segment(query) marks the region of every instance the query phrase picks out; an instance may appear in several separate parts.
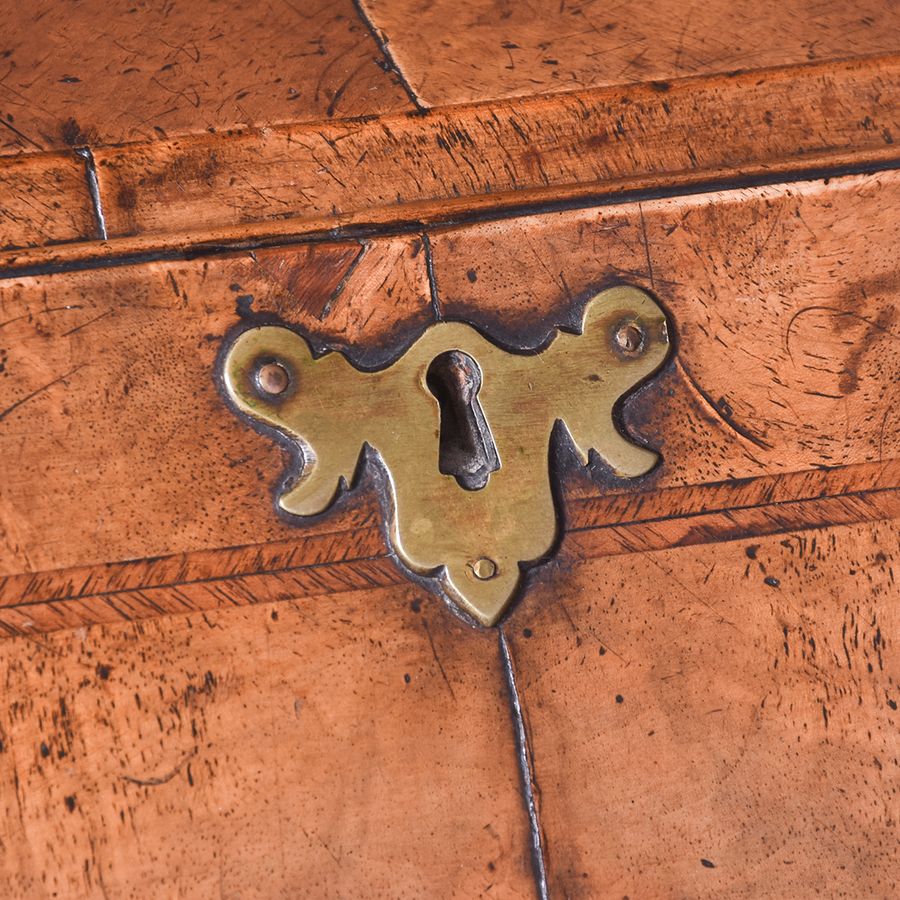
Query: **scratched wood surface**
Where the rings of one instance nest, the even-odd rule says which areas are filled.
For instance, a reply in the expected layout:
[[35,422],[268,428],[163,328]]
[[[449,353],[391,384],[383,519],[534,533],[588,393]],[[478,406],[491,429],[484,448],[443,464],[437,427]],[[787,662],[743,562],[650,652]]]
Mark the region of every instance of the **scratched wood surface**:
[[242,427],[225,405],[212,375],[223,334],[242,320],[238,311],[272,312],[318,331],[321,339],[352,347],[365,335],[370,343],[358,358],[377,361],[379,348],[390,347],[405,330],[421,329],[432,315],[422,240],[397,238],[302,247],[287,251],[259,251],[182,264],[159,263],[6,283],[3,289],[2,368],[0,429],[4,472],[0,518],[2,572],[29,571],[288,538],[295,532],[275,516],[269,493],[287,458],[275,446]]
[[687,3],[682,0],[628,1],[602,5],[589,0],[498,2],[491,0],[361,0],[371,20],[388,42],[388,49],[422,105],[435,106],[514,96],[563,92],[590,87],[669,79],[868,55],[900,50],[900,12],[892,0],[869,0],[852,4],[814,0],[708,0],[702,3]]
[[85,179],[85,161],[76,156],[64,154],[45,154],[36,159],[29,157],[4,160],[0,167],[0,252],[24,247],[90,241],[99,237],[97,221]]
[[896,649],[900,536],[896,523],[842,527],[711,546],[630,554],[576,565],[539,583],[505,626],[530,739],[532,773],[543,835],[550,897],[888,897],[897,895],[896,824],[900,809],[898,754],[900,671]]
[[238,127],[359,116],[412,108],[408,97],[351,0],[307,3],[271,0],[251,8],[231,3],[174,1],[159,3],[118,0],[82,0],[61,6],[56,0],[40,1],[6,5],[0,64],[0,154],[34,153],[55,149],[160,139],[169,135],[226,131]]
[[263,229],[263,233],[314,228],[331,218],[342,224],[443,217],[490,202],[493,207],[645,187],[665,174],[670,184],[686,184],[723,175],[773,175],[773,167],[806,168],[851,162],[876,164],[897,158],[893,135],[900,134],[900,115],[893,97],[900,92],[900,59],[877,59],[799,70],[754,73],[669,86],[641,86],[573,94],[557,100],[538,98],[435,111],[426,117],[400,115],[359,122],[331,123],[249,132],[223,144],[215,135],[96,151],[97,171],[109,236],[120,237],[199,231],[232,235]]
[[[537,344],[568,303],[596,286],[625,279],[659,295],[674,319],[679,350],[673,363],[653,388],[669,396],[666,403],[640,396],[625,413],[625,421],[667,458],[655,476],[658,484],[700,481],[896,457],[900,451],[900,312],[897,305],[898,273],[891,247],[900,236],[900,180],[894,172],[873,176],[638,203],[630,206],[507,220],[440,232],[432,236],[439,306],[444,316],[463,317],[508,341],[514,333],[531,332]],[[866,221],[866,240],[858,241],[859,221]]]
[[[269,493],[287,461],[268,439],[244,427],[225,409],[212,377],[220,336],[252,311],[277,315],[370,365],[387,360],[435,316],[465,317],[503,341],[535,346],[596,287],[623,280],[653,289],[672,315],[679,346],[676,361],[624,408],[630,432],[663,450],[663,465],[637,486],[573,476],[567,482],[569,530],[559,562],[539,574],[530,598],[504,627],[520,686],[550,883],[559,894],[648,873],[633,891],[717,893],[703,862],[651,866],[639,852],[667,857],[704,837],[713,849],[698,848],[730,890],[746,892],[759,852],[722,834],[740,831],[744,807],[718,799],[705,820],[688,816],[675,836],[650,824],[625,856],[584,861],[601,838],[580,822],[597,814],[590,790],[576,809],[561,771],[589,780],[601,753],[586,736],[583,759],[558,746],[559,727],[540,712],[551,704],[530,687],[565,644],[554,636],[533,664],[519,642],[533,616],[558,614],[548,596],[581,597],[586,629],[607,601],[603,572],[632,569],[655,554],[679,554],[690,591],[710,569],[706,561],[743,556],[747,540],[776,549],[795,540],[841,540],[842,554],[806,566],[815,590],[842,597],[844,568],[879,571],[878,592],[897,596],[890,563],[900,508],[897,429],[896,210],[900,179],[885,173],[525,217],[433,231],[430,235],[313,244],[8,280],[4,284],[2,457],[3,570],[0,623],[11,647],[3,744],[11,787],[2,861],[17,895],[143,894],[157,880],[174,895],[207,896],[221,886],[253,896],[325,894],[441,891],[466,897],[497,884],[509,896],[533,891],[526,803],[522,802],[503,656],[495,640],[457,622],[436,597],[409,585],[390,558],[380,530],[375,484],[348,499],[338,514],[299,533],[275,517]],[[260,767],[267,747],[280,761],[297,740],[287,682],[319,685],[321,706],[343,723],[305,734],[307,751],[275,775]],[[769,772],[789,776],[783,719],[758,739],[762,763],[720,789],[775,802]],[[387,687],[409,654],[431,666],[433,696],[398,710]],[[458,813],[437,796],[427,838],[432,867],[409,861],[408,844],[422,839],[415,797],[439,782],[454,794]],[[188,729],[185,710],[207,702],[220,680],[234,685],[207,738]],[[801,882],[816,859],[801,828],[789,875],[771,876],[775,895]],[[578,671],[561,684],[593,736],[593,678],[580,685]],[[852,819],[874,799],[860,787],[843,816],[852,861],[868,819]],[[811,828],[834,823],[808,789],[798,804]],[[404,759],[416,734],[442,740],[410,770]],[[706,602],[736,594],[734,565],[707,589]],[[829,743],[812,739],[805,765],[835,766]],[[339,817],[325,799],[350,775],[357,780]],[[753,686],[766,679],[751,653],[740,672]],[[785,556],[764,575],[782,582],[796,564]],[[865,885],[888,877],[874,849]],[[858,221],[867,222],[866,242],[847,254]],[[270,848],[301,829],[283,859]],[[761,835],[785,842],[787,819]],[[637,763],[627,783],[640,786],[649,776]],[[199,773],[207,778],[199,807],[192,797]],[[276,833],[249,824],[274,814]],[[125,687],[97,672],[129,672]],[[52,847],[85,847],[63,860]],[[728,733],[739,748],[747,735],[735,726]],[[381,790],[399,798],[388,815]],[[635,604],[650,597],[635,578]],[[882,536],[874,564],[869,533]]]
[[347,591],[318,602],[290,602],[63,633],[37,643],[23,638],[7,645],[2,660],[3,705],[0,711],[1,877],[6,897],[387,897],[533,895],[527,819],[521,800],[513,734],[496,633],[474,632],[448,612],[441,601],[408,584],[388,590]]
[[[625,407],[625,421],[633,435],[662,450],[663,463],[644,483],[659,488],[894,459],[900,454],[897,403],[900,365],[895,247],[900,239],[900,178],[886,173],[780,188],[764,188],[517,219],[437,232],[430,237],[438,308],[432,304],[423,240],[409,237],[267,249],[187,262],[161,262],[7,281],[3,293],[0,459],[12,476],[2,483],[0,574],[9,575],[289,538],[294,532],[273,514],[269,493],[288,461],[271,442],[240,425],[223,403],[212,375],[221,337],[248,312],[274,313],[369,365],[390,360],[437,314],[465,318],[506,343],[540,344],[555,324],[566,324],[592,290],[622,279],[655,291],[672,315],[680,348],[675,362]],[[852,256],[842,252],[860,220],[867,223],[866,240]],[[573,494],[596,493],[597,487],[574,485]]]
[[543,203],[594,202],[630,191],[699,189],[722,180],[776,180],[835,166],[858,170],[896,165],[900,116],[894,99],[900,92],[900,59],[877,57],[834,63],[579,92],[554,99],[539,97],[434,110],[426,115],[393,114],[370,119],[267,127],[228,135],[206,134],[94,149],[98,199],[110,241],[86,241],[71,237],[68,245],[40,246],[33,229],[9,241],[23,248],[0,256],[2,266],[20,267],[181,248],[186,243],[329,234],[332,227],[403,228],[419,222],[435,223]]
[[[370,505],[364,514],[332,516],[327,527],[310,528],[301,536],[258,544],[209,549],[0,577],[0,632],[5,636],[34,635],[92,625],[130,621],[262,603],[323,597],[336,593],[400,585],[406,581],[383,538],[376,511]],[[563,555],[580,560],[725,541],[864,522],[888,522],[900,518],[900,461],[857,465],[726,481],[704,485],[569,499],[563,514],[566,525]],[[375,482],[363,482],[358,489],[365,500],[381,490]]]
[[[898,661],[894,649],[900,551],[900,292],[895,249],[900,238],[898,6],[888,0],[625,4],[272,0],[255,5],[37,0],[5,10],[0,57],[0,880],[2,896],[33,897],[887,897],[896,895]],[[464,318],[505,343],[534,348],[596,289],[623,281],[653,292],[673,320],[675,358],[620,410],[624,428],[662,453],[662,465],[638,482],[619,482],[596,461],[586,473],[559,447],[565,533],[557,558],[530,575],[525,595],[497,630],[476,630],[396,566],[382,531],[382,475],[372,466],[334,513],[299,529],[276,516],[271,495],[290,458],[226,409],[213,376],[222,336],[254,315],[280,317],[367,366],[388,362],[436,318]]]
[[676,0],[650,4],[629,0],[608,10],[583,0],[558,4],[385,0],[290,3],[286,0],[271,0],[252,10],[224,3],[177,0],[162,4],[78,0],[62,15],[56,0],[39,0],[6,9],[0,85],[0,153],[17,153],[155,139],[207,131],[365,115],[478,101],[858,57],[900,51],[900,17],[891,0],[866,0],[853,4],[799,0],[686,3]]

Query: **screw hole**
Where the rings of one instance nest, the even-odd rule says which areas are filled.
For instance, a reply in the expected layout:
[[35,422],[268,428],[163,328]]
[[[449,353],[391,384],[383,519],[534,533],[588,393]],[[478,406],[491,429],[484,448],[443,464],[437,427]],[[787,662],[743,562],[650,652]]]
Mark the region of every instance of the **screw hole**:
[[626,322],[618,326],[615,333],[615,342],[619,349],[627,353],[635,353],[641,349],[644,339],[644,334],[642,329],[637,323],[631,322]]

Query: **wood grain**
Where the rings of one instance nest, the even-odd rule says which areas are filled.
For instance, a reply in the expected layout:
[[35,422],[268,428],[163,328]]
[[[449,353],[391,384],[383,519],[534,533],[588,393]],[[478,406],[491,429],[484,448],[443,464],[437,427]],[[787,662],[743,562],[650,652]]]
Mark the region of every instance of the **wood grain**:
[[[843,62],[631,86],[430,111],[423,115],[396,114],[365,120],[286,125],[224,134],[206,134],[95,150],[100,203],[111,240],[6,252],[0,255],[0,271],[143,253],[178,252],[188,243],[255,242],[302,235],[334,236],[333,228],[407,230],[411,227],[532,208],[535,204],[578,205],[606,202],[627,192],[705,190],[722,182],[797,180],[812,172],[896,167],[900,158],[894,142],[900,126],[895,96],[900,92],[900,57],[878,57]],[[0,158],[0,169],[14,163]]]
[[84,161],[73,154],[57,153],[25,158],[0,159],[0,251],[14,251],[33,246],[55,245],[62,242],[91,241],[99,236],[93,206],[87,185]]
[[[390,554],[375,513],[358,522],[335,522],[333,531],[308,529],[289,541],[205,550],[0,578],[0,637],[41,634],[87,626],[318,597],[407,583],[407,576]],[[567,499],[561,514],[566,528],[557,557],[548,566],[567,566],[575,561],[799,531],[813,531],[842,524],[900,520],[900,464],[892,462],[795,473],[634,494]]]
[[[442,315],[463,316],[504,342],[536,345],[599,284],[619,279],[651,289],[668,308],[676,328],[677,362],[622,409],[628,431],[662,451],[663,465],[639,483],[616,482],[595,468],[593,475],[618,494],[895,460],[900,454],[895,402],[898,382],[895,313],[898,289],[893,249],[900,237],[895,214],[900,179],[885,174],[775,189],[761,189],[524,218],[436,233],[431,242]],[[433,318],[424,247],[419,238],[386,238],[362,243],[312,244],[182,262],[158,263],[14,280],[5,292],[0,457],[13,477],[2,482],[2,575],[43,572],[131,559],[293,540],[296,532],[273,513],[270,492],[288,462],[270,440],[241,425],[225,407],[212,378],[219,339],[247,309],[272,312],[371,365],[391,359]],[[355,529],[372,520],[365,491],[322,529]],[[596,485],[574,481],[571,497],[596,496]],[[853,243],[856,221],[867,222],[866,241]],[[859,490],[876,486],[874,470],[862,479]],[[794,496],[811,496],[802,484]]]
[[606,4],[575,0],[560,3],[477,0],[361,0],[369,16],[388,41],[389,50],[421,102],[433,106],[632,83],[855,57],[900,49],[900,13],[891,0],[865,0],[851,5],[830,0],[708,0],[702,4],[665,0],[648,3],[635,0]]
[[898,157],[893,142],[900,129],[897,106],[890,98],[900,90],[900,57],[810,68],[714,78],[662,86],[646,85],[569,95],[551,101],[541,98],[437,111],[424,116],[387,116],[368,122],[343,122],[274,129],[232,136],[227,141],[211,136],[98,150],[95,157],[109,233],[112,237],[206,232],[222,238],[301,231],[331,224],[374,224],[448,217],[463,210],[602,195],[663,184],[684,186],[704,180],[849,163],[876,163]]
[[96,146],[206,132],[226,132],[232,128],[375,114],[413,108],[405,90],[392,72],[351,0],[297,3],[273,0],[250,7],[213,1],[156,3],[119,0],[82,0],[67,4],[63,15],[56,0],[35,0],[5,9],[0,86],[0,154],[31,153],[74,146]]
[[[897,475],[895,312],[898,291],[892,248],[898,238],[895,207],[900,180],[889,174],[775,189],[761,189],[532,217],[435,233],[431,241],[441,314],[469,319],[505,342],[539,345],[598,283],[625,279],[655,290],[675,318],[679,357],[668,373],[624,407],[624,420],[633,433],[664,451],[662,467],[641,483],[610,482],[604,499],[586,478],[567,481],[569,533],[563,546],[564,558],[587,558],[896,516]],[[28,463],[12,486],[8,538],[3,624],[13,634],[301,596],[318,596],[368,584],[388,587],[401,576],[386,559],[371,493],[306,541],[275,519],[266,493],[284,463],[267,441],[243,430],[223,408],[208,378],[215,342],[196,360],[186,348],[173,386],[152,386],[146,396],[101,391],[82,381],[67,405],[80,404],[79,423],[101,414],[110,444],[97,444],[96,431],[67,432],[62,450],[55,435],[38,456],[52,473],[86,459],[99,475],[88,493],[58,477],[48,492],[46,467]],[[140,296],[139,310],[153,310],[153,341],[178,336],[189,349],[236,320],[234,303],[277,314],[370,364],[391,358],[431,317],[421,242],[396,239],[371,244],[308,245],[189,263],[144,266],[23,282],[22,307],[40,311],[48,282],[77,295]],[[142,420],[193,421],[201,384],[208,384],[200,418],[217,435],[201,451],[191,431],[161,452],[125,436]],[[50,332],[44,319],[21,320],[17,351],[34,363],[61,354],[70,359],[71,324]],[[87,360],[132,327],[128,319],[80,330]],[[157,366],[158,343],[141,344],[136,334],[117,366]],[[110,516],[112,497],[141,522],[132,531],[94,525]],[[852,257],[846,254],[855,221],[867,221],[867,241]],[[103,561],[169,553],[167,560],[96,567]],[[150,496],[174,497],[181,512],[174,529],[169,502],[158,508],[147,503]],[[113,446],[128,465],[97,467]],[[10,460],[26,446],[12,430],[7,445]],[[46,421],[46,409],[32,406],[12,413]],[[142,470],[151,496],[134,487],[131,477]],[[260,532],[281,542],[268,551],[258,546]],[[85,556],[84,532],[98,556]]]
[[[280,449],[239,422],[226,406],[214,381],[216,357],[223,336],[246,312],[277,313],[368,362],[420,329],[432,316],[422,241],[414,238],[391,238],[230,255],[213,260],[133,266],[8,282],[0,299],[0,368],[0,467],[7,475],[0,482],[0,573],[28,572],[292,538],[296,532],[276,515],[270,493],[289,459]],[[344,505],[348,525],[363,515],[354,502]]]
[[[896,896],[898,660],[895,653],[900,545],[900,278],[895,257],[900,235],[900,19],[890,0],[599,4],[423,0],[121,2],[37,0],[7,11],[0,63],[0,895],[14,897],[535,897],[545,871],[551,897]],[[574,465],[564,435],[554,444],[566,529],[556,558],[528,576],[528,591],[497,632],[473,628],[397,566],[384,539],[377,465],[332,514],[298,528],[277,517],[271,497],[291,458],[232,415],[217,389],[216,358],[223,335],[259,316],[284,320],[363,366],[385,365],[437,318],[464,318],[500,342],[534,349],[600,288],[617,282],[649,289],[672,317],[674,360],[620,408],[620,426],[663,454],[659,468],[635,483]]]
[[387,590],[355,591],[322,602],[290,602],[84,630],[5,643],[0,675],[4,688],[0,717],[0,876],[6,896],[243,898],[480,896],[533,897],[527,820],[521,798],[509,708],[495,634],[474,632],[451,615],[441,603],[408,585]]
[[614,557],[547,572],[505,627],[524,714],[551,896],[682,897],[892,896],[898,891],[895,858],[900,776],[896,754],[900,671],[896,654],[899,530],[892,522]]
[[676,487],[613,491],[585,487],[582,481],[569,500],[566,528],[569,533],[585,529],[642,522],[660,522],[670,518],[700,516],[705,514],[767,506],[777,507],[799,501],[877,493],[900,486],[900,459],[830,468],[821,467],[800,471]]
[[[653,292],[674,320],[677,350],[673,366],[622,410],[629,430],[663,453],[663,463],[652,477],[659,487],[896,458],[900,453],[900,429],[896,411],[900,394],[900,280],[893,248],[900,239],[900,180],[894,172],[881,175],[644,202],[625,206],[517,218],[443,231],[431,237],[441,314],[467,320],[507,343],[525,334],[533,347],[544,341],[555,323],[569,321],[582,300],[601,285],[625,281]],[[861,240],[858,222],[867,223]]]

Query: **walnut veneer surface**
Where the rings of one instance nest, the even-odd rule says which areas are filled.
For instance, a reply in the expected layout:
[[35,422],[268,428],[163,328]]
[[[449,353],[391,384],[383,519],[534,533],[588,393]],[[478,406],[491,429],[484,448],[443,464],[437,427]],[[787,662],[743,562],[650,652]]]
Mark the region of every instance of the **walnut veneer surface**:
[[[599,4],[449,0],[37,2],[6,9],[0,36],[0,682],[0,895],[25,898],[528,897],[896,897],[897,822],[900,818],[900,660],[895,649],[900,595],[900,174],[900,17],[890,0]],[[623,282],[653,293],[675,325],[673,358],[621,408],[622,427],[662,455],[653,473],[631,482],[558,453],[563,535],[557,557],[531,573],[523,596],[494,630],[468,625],[430,588],[403,575],[385,542],[378,473],[369,469],[332,514],[300,527],[276,515],[271,494],[290,460],[279,446],[235,419],[213,378],[222,337],[254,315],[276,316],[367,367],[389,363],[433,321],[462,318],[503,344],[535,349],[598,289]]]

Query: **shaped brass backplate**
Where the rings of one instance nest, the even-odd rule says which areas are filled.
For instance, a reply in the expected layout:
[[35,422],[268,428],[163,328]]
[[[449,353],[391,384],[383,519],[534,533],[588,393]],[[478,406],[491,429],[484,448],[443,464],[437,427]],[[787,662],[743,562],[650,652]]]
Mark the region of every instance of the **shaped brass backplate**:
[[[307,341],[288,327],[267,324],[248,328],[233,338],[224,351],[224,387],[240,412],[277,430],[301,449],[302,471],[277,500],[283,510],[300,517],[323,513],[335,500],[343,483],[351,481],[366,443],[380,455],[391,487],[390,538],[396,554],[413,573],[437,577],[448,596],[483,625],[495,624],[516,590],[523,565],[545,558],[554,545],[558,529],[549,458],[551,434],[557,420],[565,424],[584,465],[592,447],[619,477],[637,477],[651,470],[658,455],[625,439],[616,428],[613,408],[620,398],[659,368],[670,351],[666,317],[655,301],[640,289],[620,285],[597,294],[585,306],[581,334],[558,332],[540,353],[512,353],[497,347],[467,324],[442,321],[431,326],[394,364],[377,371],[359,371],[338,351],[315,357]],[[429,386],[429,369],[438,357],[456,351],[478,365],[477,410],[493,462],[479,473],[475,487],[440,469],[441,405]]]

